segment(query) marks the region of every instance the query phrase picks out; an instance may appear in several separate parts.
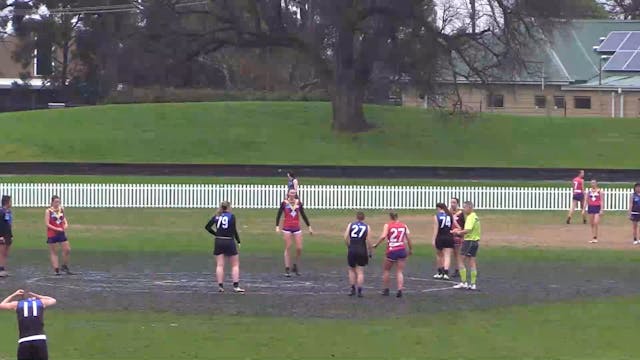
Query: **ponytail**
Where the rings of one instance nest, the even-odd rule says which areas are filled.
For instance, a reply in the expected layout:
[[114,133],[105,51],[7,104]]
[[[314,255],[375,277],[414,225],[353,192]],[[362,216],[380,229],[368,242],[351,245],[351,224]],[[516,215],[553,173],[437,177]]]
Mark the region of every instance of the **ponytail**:
[[221,214],[229,209],[231,205],[229,201],[222,201],[219,206],[218,210],[216,212],[216,216],[220,216]]

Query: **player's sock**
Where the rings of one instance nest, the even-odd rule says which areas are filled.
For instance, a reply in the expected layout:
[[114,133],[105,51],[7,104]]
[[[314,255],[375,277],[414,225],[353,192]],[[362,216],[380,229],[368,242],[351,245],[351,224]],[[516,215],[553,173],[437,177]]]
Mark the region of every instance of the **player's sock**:
[[55,268],[55,270],[54,268],[55,274],[59,274],[60,273],[60,269],[59,268]]
[[358,287],[357,290],[358,294],[362,294],[363,288],[362,287]]
[[471,269],[471,284],[476,284],[477,276],[477,270],[473,269],[472,271]]
[[239,288],[239,282],[234,282],[233,285],[234,288]]
[[466,268],[462,268],[461,270],[460,268],[460,280],[462,283],[466,283],[467,279],[467,272]]
[[356,286],[355,285],[351,285],[351,290],[354,291],[356,290]]
[[5,267],[4,266],[0,266],[0,271],[5,271]]
[[571,217],[567,217],[566,224],[570,224],[571,222]]
[[218,284],[219,288],[224,288],[224,287],[223,283],[220,283]]
[[449,270],[448,269],[444,269],[443,272],[443,274],[448,276],[449,274]]

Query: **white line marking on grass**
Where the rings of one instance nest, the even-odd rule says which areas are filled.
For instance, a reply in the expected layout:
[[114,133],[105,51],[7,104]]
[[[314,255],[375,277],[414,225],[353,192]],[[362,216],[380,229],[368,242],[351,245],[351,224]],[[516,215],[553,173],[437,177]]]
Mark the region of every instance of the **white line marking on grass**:
[[456,289],[452,286],[449,287],[441,288],[425,289],[420,292],[424,293],[433,292],[449,290]]

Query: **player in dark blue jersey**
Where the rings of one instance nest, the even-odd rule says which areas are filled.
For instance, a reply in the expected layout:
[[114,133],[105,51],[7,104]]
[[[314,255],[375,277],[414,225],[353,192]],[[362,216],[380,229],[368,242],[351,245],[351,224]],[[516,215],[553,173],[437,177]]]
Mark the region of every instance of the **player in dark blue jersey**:
[[240,245],[240,239],[237,231],[235,215],[231,213],[231,204],[227,201],[223,201],[216,213],[206,225],[205,229],[215,237],[214,255],[216,258],[216,277],[219,288],[219,292],[224,292],[224,270],[225,258],[229,258],[231,263],[234,292],[239,293],[244,293],[244,289],[240,288],[239,283],[240,266],[238,248]]
[[364,267],[368,265],[369,256],[371,253],[371,245],[368,240],[370,232],[370,227],[364,221],[366,215],[362,212],[356,213],[356,221],[348,224],[344,234],[344,238],[348,251],[347,259],[349,268],[348,272],[351,289],[349,296],[354,296],[363,297],[362,290],[364,282]]
[[638,239],[638,225],[640,221],[640,183],[636,183],[634,186],[634,191],[630,198],[629,209],[629,217],[632,223],[633,243],[635,245],[640,245],[640,241]]
[[455,246],[453,234],[451,233],[452,229],[459,229],[458,223],[455,220],[453,215],[448,208],[446,204],[442,203],[436,204],[437,212],[434,218],[432,245],[436,248],[436,259],[438,268],[438,272],[433,276],[436,279],[450,280],[449,273],[452,252]]
[[0,218],[0,278],[8,276],[8,272],[6,270],[7,261],[13,240],[12,226],[13,216],[11,209],[12,205],[11,196],[5,195],[1,197]]
[[294,190],[296,191],[296,199],[299,199],[299,182],[296,176],[293,172],[289,171],[288,173],[287,171],[287,192]]
[[47,338],[44,331],[44,310],[47,308],[56,304],[56,299],[32,293],[27,293],[23,290],[18,290],[0,303],[0,310],[6,310],[15,311],[17,315],[19,334],[17,357],[18,360],[48,360]]

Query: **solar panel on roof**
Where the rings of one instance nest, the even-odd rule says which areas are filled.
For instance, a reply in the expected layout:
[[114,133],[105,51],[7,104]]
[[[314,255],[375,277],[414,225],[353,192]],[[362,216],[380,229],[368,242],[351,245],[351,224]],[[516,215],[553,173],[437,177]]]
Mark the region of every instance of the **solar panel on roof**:
[[624,68],[625,71],[640,71],[640,51],[635,51],[633,56],[632,57],[626,64]]
[[598,51],[603,52],[613,52],[617,50],[622,43],[623,43],[630,33],[631,32],[625,31],[615,31],[610,33],[604,41],[599,45]]
[[630,33],[630,34],[617,50],[617,51],[626,50],[636,50],[640,49],[640,32],[635,31]]
[[624,71],[624,67],[631,58],[636,52],[634,51],[617,51],[605,65],[602,70],[609,71]]

